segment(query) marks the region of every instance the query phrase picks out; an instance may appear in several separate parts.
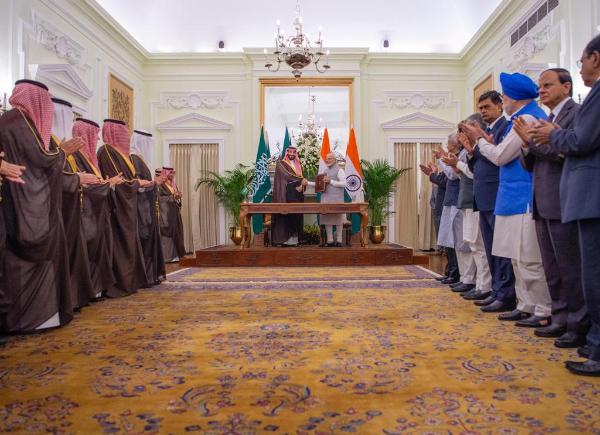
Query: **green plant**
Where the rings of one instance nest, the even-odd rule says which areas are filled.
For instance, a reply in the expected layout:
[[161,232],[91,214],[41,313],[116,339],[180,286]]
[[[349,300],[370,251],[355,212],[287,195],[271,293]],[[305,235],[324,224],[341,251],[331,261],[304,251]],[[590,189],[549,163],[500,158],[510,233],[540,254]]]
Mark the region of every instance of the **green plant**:
[[225,171],[223,175],[210,171],[203,171],[210,177],[199,178],[196,183],[195,191],[202,185],[206,185],[213,189],[218,201],[223,205],[231,221],[235,226],[239,226],[238,222],[240,211],[240,204],[246,199],[254,174],[254,169],[239,163],[234,169]]
[[305,239],[307,244],[320,244],[320,239],[321,227],[316,222],[311,225],[304,225],[303,232],[304,239]]
[[394,192],[397,179],[405,172],[412,168],[406,168],[398,169],[390,165],[386,159],[378,159],[371,162],[361,159],[361,164],[365,196],[365,201],[369,203],[368,207],[369,211],[371,224],[375,226],[381,226],[389,215],[393,213],[389,208],[390,196]]

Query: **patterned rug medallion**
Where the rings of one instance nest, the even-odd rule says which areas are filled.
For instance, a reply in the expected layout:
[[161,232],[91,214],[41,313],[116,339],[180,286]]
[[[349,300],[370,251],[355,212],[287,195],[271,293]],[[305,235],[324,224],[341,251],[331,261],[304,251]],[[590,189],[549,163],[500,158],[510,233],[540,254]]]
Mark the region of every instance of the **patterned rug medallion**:
[[432,275],[419,267],[335,268],[189,269],[171,274],[167,283],[124,299],[110,300],[87,307],[68,327],[36,335],[9,337],[7,346],[0,351],[0,431],[18,433],[91,434],[173,434],[194,433],[210,435],[293,434],[497,434],[600,433],[600,379],[573,376],[564,369],[564,360],[576,357],[576,351],[553,348],[552,340],[535,338],[533,331],[498,321],[496,315],[483,313],[432,279]]

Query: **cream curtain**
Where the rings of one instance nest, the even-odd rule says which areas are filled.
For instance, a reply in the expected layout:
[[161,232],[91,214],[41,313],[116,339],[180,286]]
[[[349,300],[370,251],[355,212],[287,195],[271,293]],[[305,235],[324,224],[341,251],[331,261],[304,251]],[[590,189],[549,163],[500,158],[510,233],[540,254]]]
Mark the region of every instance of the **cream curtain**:
[[[435,228],[433,224],[433,211],[430,205],[430,200],[432,193],[433,185],[425,175],[421,174],[418,215],[419,215],[418,226],[418,247],[422,250],[436,249],[436,243]],[[420,164],[425,165],[429,162],[435,161],[432,152],[435,149],[441,146],[441,143],[420,143]]]
[[218,172],[218,144],[172,144],[170,148],[170,164],[177,171],[176,180],[179,189],[183,192],[182,205],[182,217],[184,229],[184,240],[186,251],[191,252],[208,247],[218,245],[220,231],[218,203],[213,193],[206,187],[202,185],[197,191],[193,190],[197,180],[202,176],[203,171],[211,171]]
[[397,182],[394,205],[395,209],[395,214],[393,216],[395,227],[395,242],[404,246],[411,247],[417,249],[419,245],[418,222],[418,203],[417,180],[416,171],[419,170],[417,162],[417,143],[396,143],[394,147],[394,163],[396,168],[412,168],[400,176]]

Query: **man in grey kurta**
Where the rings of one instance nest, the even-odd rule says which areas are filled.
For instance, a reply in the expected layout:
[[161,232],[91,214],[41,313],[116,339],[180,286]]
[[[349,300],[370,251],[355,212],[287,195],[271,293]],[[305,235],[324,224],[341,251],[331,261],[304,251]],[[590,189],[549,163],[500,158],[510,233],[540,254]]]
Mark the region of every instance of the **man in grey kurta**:
[[[334,153],[329,153],[326,158],[326,165],[324,181],[327,189],[321,195],[320,203],[344,203],[344,192],[347,185],[345,171],[337,163],[337,159]],[[320,215],[320,224],[325,226],[327,237],[327,246],[333,246],[342,247],[342,239],[344,218],[344,214],[328,214],[326,215]],[[303,186],[309,185],[314,187],[315,183],[303,179]],[[333,227],[336,226],[336,241],[334,246],[333,237]]]

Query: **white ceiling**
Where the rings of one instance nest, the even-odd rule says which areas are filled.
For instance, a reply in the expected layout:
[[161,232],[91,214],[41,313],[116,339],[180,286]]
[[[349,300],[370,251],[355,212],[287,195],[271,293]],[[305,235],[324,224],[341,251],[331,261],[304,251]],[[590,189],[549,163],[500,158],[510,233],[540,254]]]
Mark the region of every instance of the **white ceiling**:
[[[335,49],[337,47],[355,47],[368,48],[375,53],[381,51],[382,40],[389,39],[391,52],[418,53],[459,53],[500,4],[501,0],[300,0],[305,33],[316,39],[319,26],[323,26],[324,47]],[[219,1],[197,0],[95,0],[150,53],[201,52],[217,52],[217,41],[226,40],[228,52],[241,52],[244,47],[263,48],[272,48],[276,31],[276,20],[280,19],[282,28],[288,36],[292,30],[292,22],[295,17],[295,0],[225,0]]]

